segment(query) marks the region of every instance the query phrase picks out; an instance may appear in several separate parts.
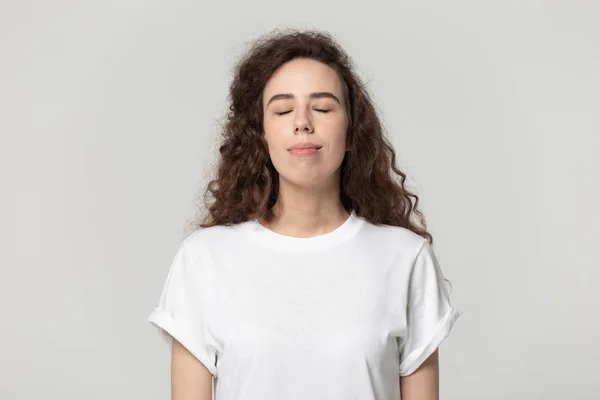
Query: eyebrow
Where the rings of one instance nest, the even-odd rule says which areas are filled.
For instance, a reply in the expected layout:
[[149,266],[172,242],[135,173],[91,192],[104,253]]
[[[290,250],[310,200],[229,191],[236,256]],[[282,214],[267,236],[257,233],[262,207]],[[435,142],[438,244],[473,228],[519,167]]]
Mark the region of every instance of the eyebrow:
[[[333,93],[329,92],[314,92],[309,95],[309,98],[313,99],[326,98],[330,98],[334,100],[341,105],[340,101]],[[277,94],[271,97],[265,106],[268,107],[270,103],[277,100],[288,99],[293,99],[295,96],[291,93],[280,93],[282,94]]]

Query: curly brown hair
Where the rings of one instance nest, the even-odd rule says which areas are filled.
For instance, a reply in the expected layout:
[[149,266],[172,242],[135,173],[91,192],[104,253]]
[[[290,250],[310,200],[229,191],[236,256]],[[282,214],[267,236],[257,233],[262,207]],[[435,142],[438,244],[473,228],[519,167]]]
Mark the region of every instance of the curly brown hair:
[[269,222],[273,217],[272,207],[278,198],[279,176],[269,157],[267,144],[263,136],[263,89],[274,72],[285,63],[299,57],[317,60],[333,68],[341,78],[350,122],[347,139],[350,150],[346,152],[341,166],[340,193],[342,204],[348,212],[352,211],[372,223],[404,227],[433,242],[432,236],[427,230],[424,216],[418,209],[419,197],[405,187],[406,175],[396,165],[396,153],[386,137],[382,125],[365,86],[354,71],[353,61],[329,33],[321,31],[276,30],[260,37],[251,43],[250,48],[235,66],[234,73],[229,92],[229,110],[221,133],[222,137],[218,148],[220,155],[216,169],[216,177],[208,183],[200,205],[203,214],[193,225],[195,229],[221,225],[231,225],[259,217]]

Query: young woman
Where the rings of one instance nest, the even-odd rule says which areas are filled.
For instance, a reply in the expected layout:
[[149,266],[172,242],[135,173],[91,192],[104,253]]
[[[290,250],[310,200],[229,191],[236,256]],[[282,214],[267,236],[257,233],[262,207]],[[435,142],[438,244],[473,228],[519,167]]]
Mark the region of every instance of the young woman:
[[207,186],[208,212],[195,231],[184,239],[175,256],[157,307],[148,318],[172,345],[171,383],[173,400],[211,400],[213,377],[215,400],[433,400],[439,397],[438,348],[461,313],[452,306],[422,213],[417,210],[418,197],[405,188],[405,174],[396,167],[395,154],[385,135],[370,98],[353,70],[349,57],[327,33],[289,31],[271,34],[257,40],[237,66],[230,89],[230,110],[223,134],[217,177]]

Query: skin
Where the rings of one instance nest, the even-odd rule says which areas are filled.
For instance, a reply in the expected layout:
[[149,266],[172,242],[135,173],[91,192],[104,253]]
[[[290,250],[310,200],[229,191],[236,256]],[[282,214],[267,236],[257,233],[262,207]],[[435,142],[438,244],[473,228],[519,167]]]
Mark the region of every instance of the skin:
[[401,397],[402,400],[439,400],[439,348],[426,360],[422,364],[417,370],[410,375],[399,378]]
[[206,367],[181,344],[173,338],[172,343],[171,372],[171,400],[212,400],[212,376]]
[[[268,81],[263,91],[263,119],[264,135],[272,162],[279,174],[279,196],[273,208],[276,217],[269,223],[263,220],[259,222],[275,232],[294,237],[310,237],[330,232],[337,228],[349,217],[340,200],[340,167],[345,154],[349,149],[346,142],[349,120],[345,104],[343,86],[336,72],[328,66],[312,59],[297,58],[281,66]],[[174,339],[171,366],[172,400],[212,400],[212,376],[205,366]],[[399,378],[402,400],[439,400],[439,367],[437,350],[422,366],[409,376]],[[287,150],[294,144],[312,142],[322,146],[313,156],[294,156]]]
[[[288,236],[301,237],[310,237],[330,232],[343,223],[349,215],[340,201],[340,168],[347,148],[346,143],[349,120],[345,106],[343,86],[336,72],[327,65],[311,59],[299,58],[286,63],[277,70],[266,84],[263,93],[263,117],[264,137],[268,144],[270,158],[279,175],[279,196],[273,208],[276,218],[270,223],[260,222],[271,230]],[[310,141],[322,146],[313,156],[296,156],[287,151],[291,146]]]

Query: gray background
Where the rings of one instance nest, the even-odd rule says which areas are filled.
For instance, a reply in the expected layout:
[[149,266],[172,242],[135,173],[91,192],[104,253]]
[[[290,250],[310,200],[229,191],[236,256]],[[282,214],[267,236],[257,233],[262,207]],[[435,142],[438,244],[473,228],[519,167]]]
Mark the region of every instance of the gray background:
[[224,114],[231,67],[247,41],[276,27],[314,27],[331,31],[354,58],[373,95],[411,185],[421,197],[444,272],[453,284],[452,302],[465,313],[441,349],[441,390],[443,399],[598,399],[600,257],[596,246],[600,238],[599,141],[600,125],[600,4],[595,1],[459,1],[447,2],[251,1],[22,1],[0,1],[0,110],[2,199],[0,303],[2,307],[0,399],[160,399],[169,397],[168,350],[146,318],[156,304],[166,274],[214,158],[218,120]]

